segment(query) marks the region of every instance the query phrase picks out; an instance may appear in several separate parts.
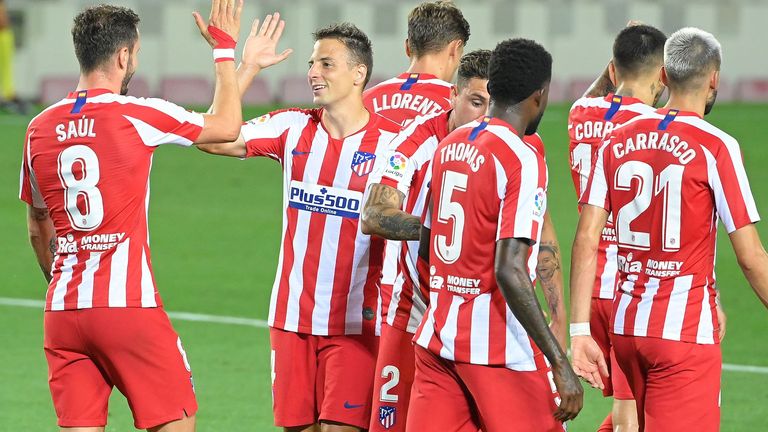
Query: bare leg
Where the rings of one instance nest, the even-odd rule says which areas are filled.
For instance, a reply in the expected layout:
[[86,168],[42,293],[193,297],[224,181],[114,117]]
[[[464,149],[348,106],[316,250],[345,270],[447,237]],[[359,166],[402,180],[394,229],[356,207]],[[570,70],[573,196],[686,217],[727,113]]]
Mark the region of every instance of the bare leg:
[[295,427],[283,428],[285,432],[319,432],[320,430],[320,426],[316,424],[312,424],[310,425],[301,426]]
[[151,428],[147,429],[148,432],[195,432],[195,415],[187,417],[167,423]]
[[633,400],[620,400],[614,399],[612,412],[613,424],[613,432],[639,432],[639,425],[637,417],[637,411],[636,402]]

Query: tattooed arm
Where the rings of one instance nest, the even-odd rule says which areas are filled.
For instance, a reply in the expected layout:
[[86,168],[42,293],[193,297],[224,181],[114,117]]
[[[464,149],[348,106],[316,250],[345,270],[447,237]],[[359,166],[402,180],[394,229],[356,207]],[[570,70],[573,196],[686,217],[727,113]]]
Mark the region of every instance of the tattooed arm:
[[51,278],[51,269],[56,248],[55,241],[55,232],[53,224],[47,208],[37,208],[27,205],[27,222],[30,242],[46,281],[50,282]]
[[361,221],[361,231],[365,234],[374,234],[390,240],[419,240],[421,224],[419,218],[401,210],[404,194],[395,188],[381,184],[372,184],[369,197],[363,209]]
[[610,93],[615,92],[616,89],[614,84],[611,79],[610,74],[609,67],[610,69],[610,62],[605,68],[601,74],[591,85],[586,91],[582,97],[603,97]]
[[555,230],[548,210],[545,215],[542,229],[536,273],[551,315],[551,322],[550,327],[562,349],[566,350],[567,322],[563,297],[563,285],[562,268],[559,247]]

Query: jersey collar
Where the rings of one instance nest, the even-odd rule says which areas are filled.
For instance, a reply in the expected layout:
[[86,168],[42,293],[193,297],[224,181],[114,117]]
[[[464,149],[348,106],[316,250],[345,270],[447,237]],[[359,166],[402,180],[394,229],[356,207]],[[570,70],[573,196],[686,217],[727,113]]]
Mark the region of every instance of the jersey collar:
[[67,96],[68,99],[76,99],[80,96],[82,92],[86,92],[86,97],[93,97],[109,93],[113,93],[112,91],[107,89],[101,88],[95,88],[91,89],[87,89],[69,92]]

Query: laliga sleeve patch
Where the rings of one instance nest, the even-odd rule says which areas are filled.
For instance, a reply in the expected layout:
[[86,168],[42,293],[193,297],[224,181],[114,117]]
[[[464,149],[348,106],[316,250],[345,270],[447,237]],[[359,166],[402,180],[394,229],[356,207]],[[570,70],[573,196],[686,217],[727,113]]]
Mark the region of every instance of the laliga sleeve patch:
[[385,170],[384,174],[389,177],[398,180],[403,178],[408,159],[406,156],[399,152],[396,152],[389,158]]
[[543,188],[538,188],[535,193],[534,198],[534,204],[533,215],[536,217],[542,217],[546,210],[546,194]]
[[270,114],[266,114],[259,117],[250,120],[246,123],[253,125],[257,125],[266,123],[270,118],[271,116]]

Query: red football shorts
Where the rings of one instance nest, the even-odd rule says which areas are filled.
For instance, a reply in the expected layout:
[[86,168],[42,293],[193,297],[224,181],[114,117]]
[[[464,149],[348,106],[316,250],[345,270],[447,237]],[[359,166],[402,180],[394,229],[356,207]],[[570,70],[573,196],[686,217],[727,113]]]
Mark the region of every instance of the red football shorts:
[[197,409],[190,368],[179,338],[162,308],[95,308],[77,310],[44,312],[44,347],[49,369],[49,385],[60,427],[97,427],[106,425],[109,398],[114,385],[127,398],[137,429],[146,429],[194,415]]
[[705,345],[653,338],[617,335],[613,334],[613,343],[618,363],[625,373],[635,396],[640,429],[649,432],[683,431],[714,432],[719,430],[720,416],[720,389],[722,360],[719,344]]
[[604,385],[603,394],[606,398],[612,396],[616,399],[621,400],[632,400],[634,397],[627,381],[626,377],[616,362],[610,338],[610,322],[612,315],[613,303],[613,299],[605,299],[593,298],[591,304],[590,330],[593,338],[595,340],[602,351],[607,364],[610,376],[606,377],[602,377]]
[[369,431],[374,432],[400,432],[405,431],[408,407],[414,378],[415,364],[413,334],[404,331],[383,323],[379,343],[379,351],[375,370],[371,419]]
[[544,432],[565,431],[564,425],[554,419],[557,394],[548,369],[527,372],[515,371],[506,368],[453,362],[445,360],[416,345],[416,369],[407,422],[407,431],[476,432],[480,429],[485,432],[530,431]]
[[364,429],[368,427],[371,409],[371,396],[378,341],[370,327],[364,335],[319,336],[297,333],[271,328],[273,410],[276,427],[294,427],[308,425],[323,421],[334,422]]

